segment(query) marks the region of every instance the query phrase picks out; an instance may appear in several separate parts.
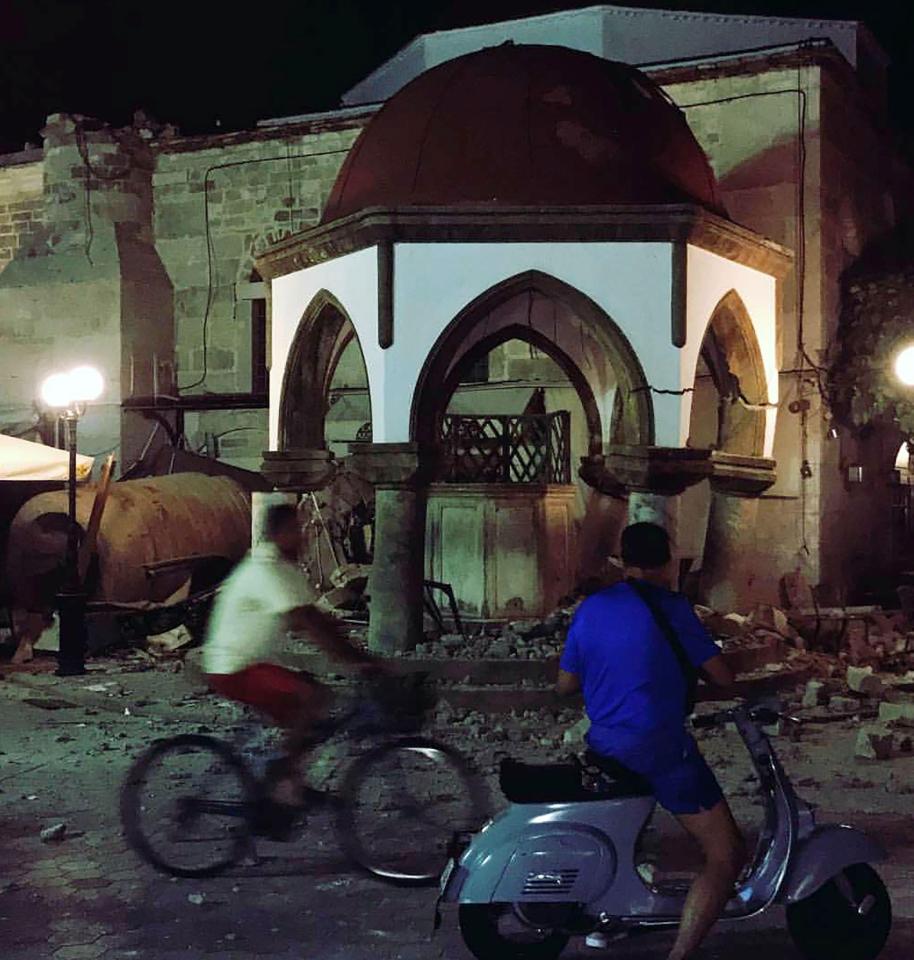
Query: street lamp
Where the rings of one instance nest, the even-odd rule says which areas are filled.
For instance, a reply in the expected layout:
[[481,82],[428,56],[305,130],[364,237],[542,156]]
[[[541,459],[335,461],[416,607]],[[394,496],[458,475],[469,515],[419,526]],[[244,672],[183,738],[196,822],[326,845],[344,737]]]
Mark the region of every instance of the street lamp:
[[80,366],[66,373],[55,373],[45,379],[40,394],[46,406],[56,409],[66,422],[67,447],[69,456],[68,491],[68,531],[64,584],[57,596],[59,619],[59,650],[57,674],[61,676],[85,674],[86,629],[85,622],[85,606],[86,600],[78,569],[79,530],[76,519],[76,484],[77,428],[79,417],[84,414],[88,403],[99,398],[104,390],[104,379],[94,367]]
[[909,345],[901,350],[896,356],[894,363],[894,368],[895,374],[899,381],[906,386],[914,386],[914,345]]

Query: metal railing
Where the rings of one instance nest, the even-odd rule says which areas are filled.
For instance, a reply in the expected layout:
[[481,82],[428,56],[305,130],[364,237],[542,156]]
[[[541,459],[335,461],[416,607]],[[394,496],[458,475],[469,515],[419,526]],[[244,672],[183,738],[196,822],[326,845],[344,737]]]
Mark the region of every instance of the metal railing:
[[567,484],[571,482],[570,415],[569,411],[559,411],[550,414],[465,416],[461,415],[446,415],[443,420],[441,441],[444,455],[443,481],[450,483],[534,483]]

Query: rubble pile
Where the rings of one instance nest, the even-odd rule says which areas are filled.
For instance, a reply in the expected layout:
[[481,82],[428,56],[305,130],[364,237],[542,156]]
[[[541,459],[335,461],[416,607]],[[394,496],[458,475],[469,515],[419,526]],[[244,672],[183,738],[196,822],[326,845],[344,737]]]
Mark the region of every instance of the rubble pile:
[[528,620],[511,622],[506,624],[490,624],[468,630],[466,636],[459,633],[444,634],[436,639],[429,638],[408,655],[419,657],[483,659],[549,659],[560,655],[575,607],[559,609],[544,620]]

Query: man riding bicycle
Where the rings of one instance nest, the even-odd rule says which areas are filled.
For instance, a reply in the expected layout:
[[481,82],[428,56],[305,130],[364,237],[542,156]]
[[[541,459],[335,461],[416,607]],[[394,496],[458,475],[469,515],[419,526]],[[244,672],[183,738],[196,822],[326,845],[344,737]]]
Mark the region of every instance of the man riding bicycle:
[[[672,813],[701,846],[706,864],[690,889],[674,946],[667,960],[690,960],[729,900],[746,859],[743,840],[715,777],[683,724],[690,709],[690,683],[697,670],[705,680],[725,689],[733,685],[733,674],[685,597],[670,590],[672,557],[667,532],[653,523],[636,523],[623,530],[621,546],[627,580],[593,595],[580,606],[571,625],[561,660],[556,691],[566,696],[581,690],[591,725],[587,737],[590,748],[599,755],[611,757],[648,781],[659,803]],[[607,939],[599,932],[588,937],[588,946],[603,947]]]
[[272,506],[266,514],[263,540],[239,563],[218,592],[209,621],[203,651],[203,668],[211,689],[223,696],[258,709],[286,731],[284,759],[274,761],[268,774],[273,808],[269,815],[279,835],[305,797],[301,774],[302,759],[316,742],[314,728],[328,714],[331,692],[313,676],[285,668],[276,662],[288,631],[304,633],[334,659],[366,673],[383,671],[383,662],[350,642],[338,621],[315,606],[318,596],[297,565],[301,529],[296,508],[288,503]]

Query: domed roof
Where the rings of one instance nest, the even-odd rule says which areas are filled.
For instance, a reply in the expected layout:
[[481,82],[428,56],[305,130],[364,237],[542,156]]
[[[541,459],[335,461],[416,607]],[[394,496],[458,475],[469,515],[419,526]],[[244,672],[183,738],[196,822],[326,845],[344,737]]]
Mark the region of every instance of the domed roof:
[[524,206],[693,203],[723,213],[711,167],[679,110],[653,81],[630,66],[559,46],[505,44],[449,60],[419,76],[392,97],[362,131],[338,175],[321,220],[326,223],[370,207],[477,205]]

